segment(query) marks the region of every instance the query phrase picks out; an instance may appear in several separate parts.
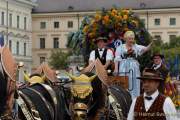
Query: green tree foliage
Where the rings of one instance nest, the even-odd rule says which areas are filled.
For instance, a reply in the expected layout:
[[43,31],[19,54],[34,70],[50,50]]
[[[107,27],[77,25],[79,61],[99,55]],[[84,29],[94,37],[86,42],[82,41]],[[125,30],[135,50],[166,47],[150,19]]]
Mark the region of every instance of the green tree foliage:
[[71,54],[72,53],[61,51],[63,50],[57,49],[59,50],[53,50],[51,51],[51,55],[49,59],[49,64],[55,69],[64,69],[68,67],[68,58]]

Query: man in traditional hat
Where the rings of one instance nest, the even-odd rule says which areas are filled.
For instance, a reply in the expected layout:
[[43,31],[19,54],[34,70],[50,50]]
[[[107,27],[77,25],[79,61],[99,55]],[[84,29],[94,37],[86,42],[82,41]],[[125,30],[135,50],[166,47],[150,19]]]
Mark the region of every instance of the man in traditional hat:
[[[110,75],[112,73],[111,64],[111,63],[113,59],[113,52],[109,49],[106,48],[107,40],[107,38],[105,37],[99,37],[94,41],[97,46],[97,49],[93,50],[90,54],[89,61],[89,65],[93,62],[98,58],[99,58],[99,59],[103,65],[106,70],[111,70],[111,71]],[[106,108],[105,105],[106,107],[107,95],[107,90],[106,86],[102,84],[100,80],[96,80],[95,82],[94,80],[94,85],[96,86],[94,90],[95,91],[93,95],[95,99],[97,99],[99,102],[99,106],[98,104],[99,108],[98,111],[95,117],[96,119],[100,120],[100,119],[104,120],[104,117],[106,112]]]
[[163,80],[159,72],[158,72],[153,69],[145,69],[143,72],[142,77],[137,78],[140,79],[141,79],[142,83],[143,91],[144,89],[144,94],[134,99],[131,105],[130,110],[128,116],[128,120],[177,120],[177,115],[175,107],[172,101],[169,97],[166,97],[160,93],[159,94],[158,87],[159,85],[161,80]]
[[94,50],[90,53],[89,61],[89,65],[92,61],[93,62],[98,58],[99,58],[101,62],[104,66],[105,69],[108,69],[109,65],[110,67],[111,62],[113,59],[113,54],[111,50],[106,48],[106,46],[107,38],[105,37],[99,37],[94,41],[98,48]]
[[164,81],[161,82],[160,85],[159,89],[161,93],[164,93],[164,87],[165,81],[168,75],[169,71],[165,65],[162,61],[164,58],[164,56],[162,54],[158,53],[154,53],[152,57],[151,56],[152,61],[151,65],[148,67],[155,70],[159,72],[161,73],[159,74],[161,74]]

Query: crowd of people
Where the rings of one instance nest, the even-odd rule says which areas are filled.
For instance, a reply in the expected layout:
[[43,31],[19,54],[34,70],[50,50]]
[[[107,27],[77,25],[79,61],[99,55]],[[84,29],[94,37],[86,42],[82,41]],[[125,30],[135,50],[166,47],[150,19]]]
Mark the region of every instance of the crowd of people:
[[[152,45],[152,42],[147,46],[136,44],[134,31],[126,31],[123,36],[121,35],[117,35],[111,31],[108,38],[101,36],[94,40],[95,44],[97,45],[97,49],[93,50],[90,54],[89,63],[95,61],[98,57],[106,70],[111,69],[114,75],[123,76],[128,76],[129,80],[128,82],[129,86],[129,91],[133,100],[128,116],[128,120],[142,120],[146,119],[161,120],[176,120],[176,110],[174,104],[170,98],[163,95],[164,91],[164,84],[167,76],[169,72],[165,65],[163,64],[162,60],[164,56],[156,52],[151,58],[153,63],[147,65],[142,74],[141,73],[139,67],[139,63],[137,59],[140,55],[141,56],[148,51],[149,51]],[[144,92],[141,96],[140,93],[141,87]]]

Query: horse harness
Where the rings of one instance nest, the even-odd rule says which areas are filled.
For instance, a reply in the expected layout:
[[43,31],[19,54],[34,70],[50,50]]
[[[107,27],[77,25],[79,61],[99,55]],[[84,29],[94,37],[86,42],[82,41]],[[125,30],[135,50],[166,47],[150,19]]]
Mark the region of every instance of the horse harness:
[[[19,92],[19,96],[17,100],[17,103],[22,111],[24,115],[27,120],[41,120],[39,114],[40,113],[36,110],[34,105],[30,100],[23,92],[19,91],[17,92]],[[26,104],[27,102],[28,106]],[[29,105],[30,108],[28,108]]]
[[109,89],[108,90],[108,94],[109,92],[108,98],[109,102],[111,105],[115,113],[117,120],[123,120],[123,116],[121,106],[117,101],[115,96],[113,95]]
[[[22,91],[18,91],[19,95],[19,98],[18,96],[17,102],[24,115],[27,120],[41,120],[39,113],[36,109],[34,104],[32,102],[28,97],[28,96],[23,93]],[[34,92],[39,95],[39,96],[43,101],[45,104],[48,109],[49,107],[49,112],[51,115],[52,120],[57,120],[58,113],[57,108],[58,110],[56,94],[54,90],[49,86],[45,84],[36,83],[45,89],[46,91],[50,96],[52,101],[53,101],[53,105],[54,113],[51,112],[49,104],[46,101],[46,100],[43,95],[40,94],[37,90],[30,88],[25,88],[28,89]]]

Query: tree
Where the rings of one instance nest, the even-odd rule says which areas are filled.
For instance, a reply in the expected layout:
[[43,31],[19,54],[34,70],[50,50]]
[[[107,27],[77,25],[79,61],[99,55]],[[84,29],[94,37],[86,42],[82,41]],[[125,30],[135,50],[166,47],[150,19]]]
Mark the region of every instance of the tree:
[[68,52],[63,52],[63,51],[59,49],[57,50],[53,50],[51,51],[51,55],[49,59],[49,64],[55,69],[64,69],[68,67],[68,57],[72,54]]

